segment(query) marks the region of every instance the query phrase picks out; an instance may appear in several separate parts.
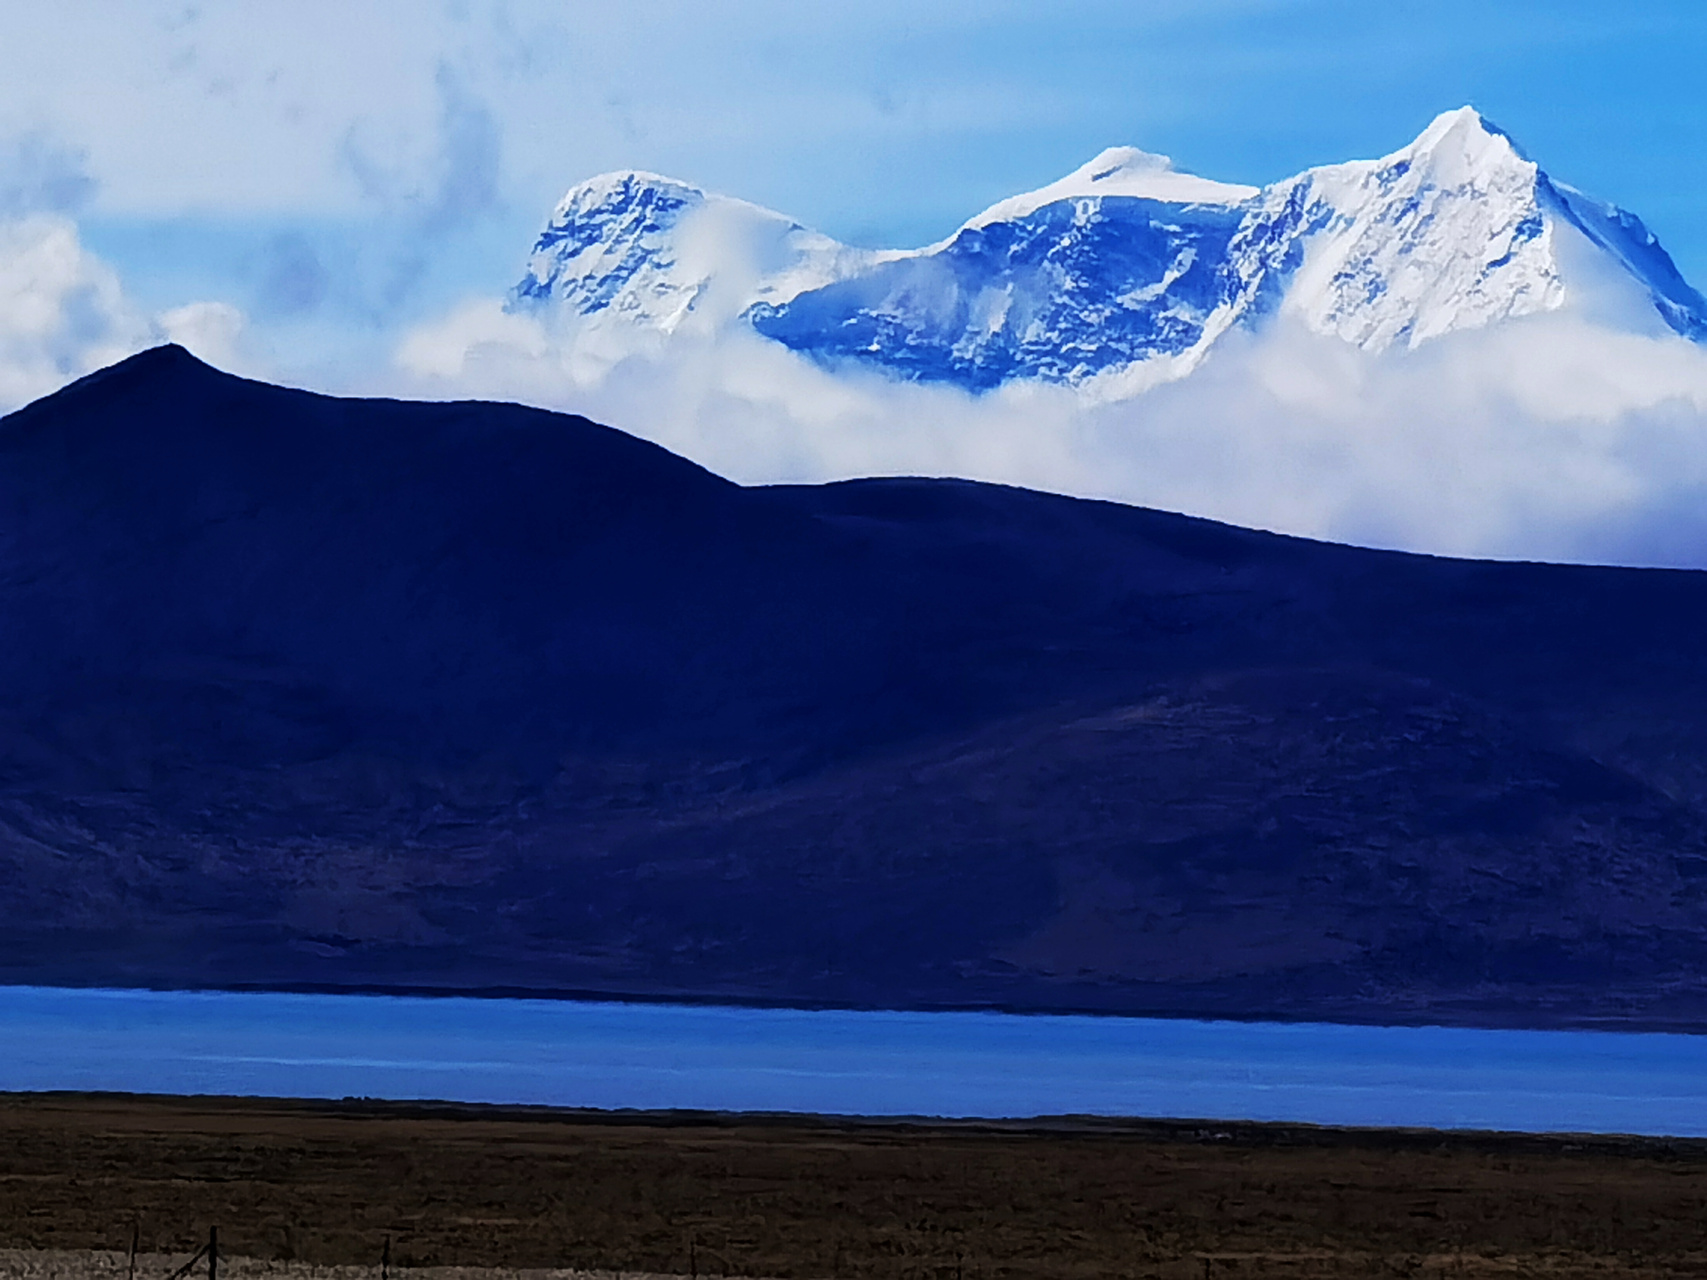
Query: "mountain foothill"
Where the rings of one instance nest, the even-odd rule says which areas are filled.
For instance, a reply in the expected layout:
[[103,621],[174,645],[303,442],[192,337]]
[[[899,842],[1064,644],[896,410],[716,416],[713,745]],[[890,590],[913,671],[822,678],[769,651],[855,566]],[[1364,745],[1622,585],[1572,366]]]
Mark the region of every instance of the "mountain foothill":
[[499,992],[656,999],[1490,1025],[1707,1026],[1707,574],[1455,560],[1310,542],[1149,510],[956,480],[876,479],[812,486],[740,487],[618,429],[518,405],[340,399],[244,381],[166,345],[129,358],[0,421],[0,979],[39,984]]

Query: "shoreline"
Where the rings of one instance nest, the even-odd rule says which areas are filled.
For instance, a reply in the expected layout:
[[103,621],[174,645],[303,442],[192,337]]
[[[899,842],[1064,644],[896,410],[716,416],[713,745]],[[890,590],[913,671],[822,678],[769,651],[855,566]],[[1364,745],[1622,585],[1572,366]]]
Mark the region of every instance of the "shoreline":
[[245,983],[205,985],[164,982],[128,985],[98,981],[49,981],[0,976],[0,988],[56,991],[205,995],[288,995],[429,1000],[515,1001],[593,1005],[640,1006],[812,1013],[819,1012],[883,1015],[986,1015],[1010,1018],[1073,1018],[1113,1022],[1150,1021],[1288,1027],[1310,1026],[1388,1029],[1550,1033],[1556,1032],[1707,1037],[1707,1023],[1698,1018],[1583,1014],[1520,1018],[1502,1015],[1499,1010],[1409,1010],[1378,1018],[1328,1008],[1318,1013],[1230,1010],[1215,1005],[1172,1005],[1114,1010],[1093,1005],[1044,1006],[995,1002],[886,1004],[796,1000],[737,994],[695,994],[504,986],[448,987],[424,984]]

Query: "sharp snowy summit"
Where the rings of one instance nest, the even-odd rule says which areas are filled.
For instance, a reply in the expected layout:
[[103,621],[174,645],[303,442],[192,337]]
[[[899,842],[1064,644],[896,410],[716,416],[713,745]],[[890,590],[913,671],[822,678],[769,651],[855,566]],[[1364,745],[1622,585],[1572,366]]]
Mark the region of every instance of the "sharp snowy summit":
[[1617,323],[1707,339],[1707,305],[1638,217],[1552,179],[1503,132],[1468,107],[1441,115],[1411,144],[1383,158],[1320,167],[1262,188],[1218,182],[1180,171],[1166,157],[1113,147],[1055,184],[999,202],[938,243],[914,250],[873,251],[846,246],[767,209],[642,171],[605,174],[573,188],[554,210],[510,303],[516,310],[559,310],[602,332],[665,336],[738,324],[830,367],[872,366],[893,376],[986,390],[1017,378],[1080,384],[1158,362],[1166,373],[1189,372],[1225,333],[1283,316],[1367,350],[1416,345],[1441,335],[1571,306],[1617,314]]

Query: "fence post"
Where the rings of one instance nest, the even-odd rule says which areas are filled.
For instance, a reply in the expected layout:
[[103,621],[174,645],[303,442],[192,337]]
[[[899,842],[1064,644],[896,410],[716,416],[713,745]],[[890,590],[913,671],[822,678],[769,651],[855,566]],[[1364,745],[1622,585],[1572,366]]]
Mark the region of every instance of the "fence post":
[[217,1226],[210,1226],[207,1257],[208,1263],[208,1280],[218,1280],[217,1272],[218,1264]]
[[381,1280],[388,1280],[390,1251],[390,1239],[388,1233],[384,1238],[382,1253],[382,1275]]
[[136,1258],[138,1249],[140,1224],[138,1220],[133,1221],[133,1231],[130,1245],[127,1272],[127,1280],[135,1280],[135,1274]]

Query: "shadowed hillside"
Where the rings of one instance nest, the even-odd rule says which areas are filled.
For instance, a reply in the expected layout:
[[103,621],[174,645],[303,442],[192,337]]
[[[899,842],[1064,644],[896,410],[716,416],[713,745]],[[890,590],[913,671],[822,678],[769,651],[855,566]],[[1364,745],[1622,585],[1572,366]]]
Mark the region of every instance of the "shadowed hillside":
[[167,346],[131,359],[0,421],[0,976],[26,982],[498,989],[909,1006],[949,1005],[1450,1022],[1707,1025],[1707,574],[1451,561],[1314,544],[1167,514],[956,481],[898,480],[746,490],[608,427],[517,406],[337,400],[235,379]]

